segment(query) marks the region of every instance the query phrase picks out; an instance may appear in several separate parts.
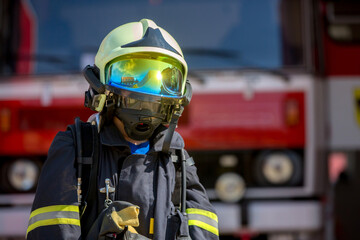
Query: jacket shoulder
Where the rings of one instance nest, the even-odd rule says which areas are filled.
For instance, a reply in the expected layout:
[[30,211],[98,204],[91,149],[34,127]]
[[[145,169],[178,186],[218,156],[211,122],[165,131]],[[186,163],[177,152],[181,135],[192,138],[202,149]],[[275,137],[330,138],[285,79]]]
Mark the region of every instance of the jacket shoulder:
[[61,131],[56,134],[50,146],[49,150],[48,155],[52,152],[57,150],[58,149],[68,148],[75,147],[74,142],[73,136],[70,129],[65,130],[67,131]]
[[49,149],[47,158],[42,168],[40,176],[33,206],[33,210],[42,207],[54,205],[67,205],[76,202],[76,179],[75,156],[75,147],[70,129],[66,131],[57,133]]
[[[161,151],[162,149],[163,144],[167,134],[168,129],[167,128],[163,126],[161,129],[162,130],[158,133],[154,135],[156,136],[153,138],[155,151]],[[171,141],[170,148],[171,149],[182,149],[186,146],[182,137],[179,133],[175,131],[173,134]]]
[[170,148],[180,149],[185,147],[185,143],[181,135],[176,131],[175,131],[173,136],[172,139],[171,143]]

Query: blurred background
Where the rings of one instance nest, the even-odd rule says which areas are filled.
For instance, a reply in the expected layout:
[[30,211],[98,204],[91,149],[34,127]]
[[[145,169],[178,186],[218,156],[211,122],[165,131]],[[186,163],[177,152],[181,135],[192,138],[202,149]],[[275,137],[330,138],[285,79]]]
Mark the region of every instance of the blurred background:
[[63,130],[79,115],[84,122],[93,112],[83,107],[84,92],[89,88],[80,71],[88,64],[93,65],[96,51],[105,35],[119,25],[144,18],[149,18],[168,31],[180,44],[189,67],[189,78],[193,86],[193,99],[180,120],[178,128],[186,143],[186,148],[195,159],[199,175],[218,214],[221,239],[262,240],[345,240],[358,239],[360,205],[360,166],[359,162],[360,134],[360,5],[357,1],[333,0],[155,0],[130,1],[104,0],[53,1],[47,0],[1,0],[0,8],[0,239],[24,239],[38,176],[53,138],[58,131]]

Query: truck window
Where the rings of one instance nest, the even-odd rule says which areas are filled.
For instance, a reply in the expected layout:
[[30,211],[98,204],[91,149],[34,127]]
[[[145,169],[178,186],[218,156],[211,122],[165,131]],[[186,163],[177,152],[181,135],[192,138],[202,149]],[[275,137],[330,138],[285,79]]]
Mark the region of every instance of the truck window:
[[110,30],[126,22],[149,18],[155,21],[160,26],[164,26],[179,42],[185,54],[190,70],[203,69],[235,69],[252,67],[259,68],[281,69],[288,67],[305,67],[303,12],[302,1],[294,0],[261,0],[257,1],[245,0],[233,0],[225,1],[213,0],[201,1],[181,0],[167,1],[124,1],[108,0],[99,2],[82,0],[75,3],[71,1],[55,1],[29,0],[29,11],[33,14],[31,19],[35,24],[32,30],[35,34],[35,43],[27,58],[19,59],[23,61],[33,61],[32,74],[77,72],[82,69],[84,65],[93,62],[93,58],[101,41]]

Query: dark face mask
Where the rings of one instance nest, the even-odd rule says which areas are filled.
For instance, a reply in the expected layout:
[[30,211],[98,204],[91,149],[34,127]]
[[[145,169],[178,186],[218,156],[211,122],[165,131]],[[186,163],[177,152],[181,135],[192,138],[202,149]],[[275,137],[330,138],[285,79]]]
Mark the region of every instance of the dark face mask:
[[141,109],[141,110],[122,108],[117,108],[115,111],[115,115],[118,119],[122,121],[124,125],[126,133],[131,139],[139,141],[149,139],[152,135],[157,127],[162,123],[162,119],[154,116],[153,112],[148,109]]

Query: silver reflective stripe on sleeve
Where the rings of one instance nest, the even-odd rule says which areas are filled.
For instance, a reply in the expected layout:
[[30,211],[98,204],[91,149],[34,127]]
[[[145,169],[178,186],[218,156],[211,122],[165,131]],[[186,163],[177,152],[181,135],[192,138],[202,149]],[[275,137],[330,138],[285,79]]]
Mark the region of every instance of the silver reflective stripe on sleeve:
[[188,213],[189,222],[188,220],[189,226],[195,226],[199,227],[216,235],[219,236],[218,225],[218,219],[217,215],[211,212],[205,210],[192,208],[190,208],[186,210],[187,215]]
[[66,224],[80,226],[79,207],[72,205],[53,205],[55,206],[50,206],[37,209],[32,212],[30,216],[28,228],[27,230],[27,234],[38,227],[45,226],[62,224]]

